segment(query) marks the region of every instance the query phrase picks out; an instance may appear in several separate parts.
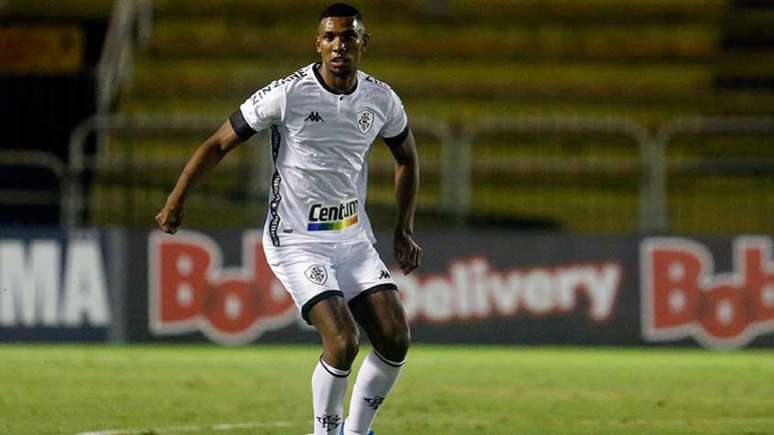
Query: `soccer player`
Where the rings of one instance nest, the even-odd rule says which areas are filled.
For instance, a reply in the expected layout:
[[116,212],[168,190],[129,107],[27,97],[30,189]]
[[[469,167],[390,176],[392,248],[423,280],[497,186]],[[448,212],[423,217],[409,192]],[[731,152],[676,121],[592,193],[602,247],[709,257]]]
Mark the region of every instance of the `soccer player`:
[[[407,274],[420,265],[422,251],[413,238],[413,224],[419,177],[417,150],[401,100],[387,84],[357,69],[370,41],[363,18],[356,8],[338,2],[322,11],[315,42],[321,60],[257,91],[240,106],[219,129],[198,148],[188,162],[156,220],[162,230],[173,235],[183,218],[183,203],[193,183],[233,149],[259,131],[270,127],[274,168],[263,245],[269,265],[300,308],[301,316],[320,333],[323,350],[312,375],[314,434],[369,434],[375,415],[397,379],[404,364],[410,340],[409,326],[393,280],[374,247],[375,239],[365,210],[368,151],[378,135],[394,155],[398,221],[394,233],[394,254],[403,272]],[[359,349],[358,323],[364,329],[374,349],[365,359],[356,378],[346,423],[343,414],[343,400],[352,364]]]

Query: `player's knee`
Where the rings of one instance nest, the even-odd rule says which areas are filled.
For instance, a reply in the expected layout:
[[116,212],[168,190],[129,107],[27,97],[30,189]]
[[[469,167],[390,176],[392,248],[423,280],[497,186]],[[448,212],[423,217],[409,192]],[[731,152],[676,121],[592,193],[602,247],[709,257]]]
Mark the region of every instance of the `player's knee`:
[[381,350],[384,356],[394,361],[400,361],[404,360],[410,346],[411,337],[410,336],[410,330],[407,324],[403,324],[395,325],[384,338],[384,345],[385,349]]
[[410,346],[410,333],[408,329],[405,329],[395,336],[393,345],[395,354],[399,357],[395,360],[401,360],[405,359],[407,353]]
[[347,368],[351,365],[358,353],[359,349],[359,335],[356,328],[354,331],[342,332],[331,338],[326,345],[326,350],[335,361],[336,368]]

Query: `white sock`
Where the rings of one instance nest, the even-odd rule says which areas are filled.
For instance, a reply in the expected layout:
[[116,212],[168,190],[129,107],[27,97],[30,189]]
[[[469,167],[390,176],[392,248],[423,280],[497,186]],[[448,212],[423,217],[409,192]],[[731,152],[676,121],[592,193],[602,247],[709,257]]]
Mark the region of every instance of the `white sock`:
[[348,376],[351,370],[343,370],[337,369],[324,362],[321,357],[312,374],[312,384],[314,419],[314,435],[321,435],[338,434],[339,427],[343,422],[343,400],[347,388]]
[[359,370],[358,376],[352,394],[349,413],[346,421],[345,430],[345,435],[364,435],[368,433],[378,410],[396,381],[405,362],[393,362],[383,357],[374,349],[365,359]]

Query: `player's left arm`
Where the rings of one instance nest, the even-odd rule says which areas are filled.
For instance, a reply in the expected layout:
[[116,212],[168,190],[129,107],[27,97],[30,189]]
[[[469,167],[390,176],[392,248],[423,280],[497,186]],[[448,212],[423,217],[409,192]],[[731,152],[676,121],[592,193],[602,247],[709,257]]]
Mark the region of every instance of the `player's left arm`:
[[408,274],[421,265],[422,250],[414,239],[414,219],[420,173],[418,155],[414,137],[411,131],[406,127],[406,134],[392,139],[385,139],[395,159],[395,186],[398,214],[398,220],[394,235],[394,251],[396,259],[404,273]]

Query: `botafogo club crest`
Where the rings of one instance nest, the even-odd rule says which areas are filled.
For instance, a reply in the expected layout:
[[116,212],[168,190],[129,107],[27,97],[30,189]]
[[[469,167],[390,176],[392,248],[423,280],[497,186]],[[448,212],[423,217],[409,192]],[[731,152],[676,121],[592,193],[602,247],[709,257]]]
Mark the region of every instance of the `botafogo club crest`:
[[367,134],[373,125],[374,119],[374,113],[370,110],[364,109],[357,112],[357,121],[356,123],[359,130],[362,134]]

